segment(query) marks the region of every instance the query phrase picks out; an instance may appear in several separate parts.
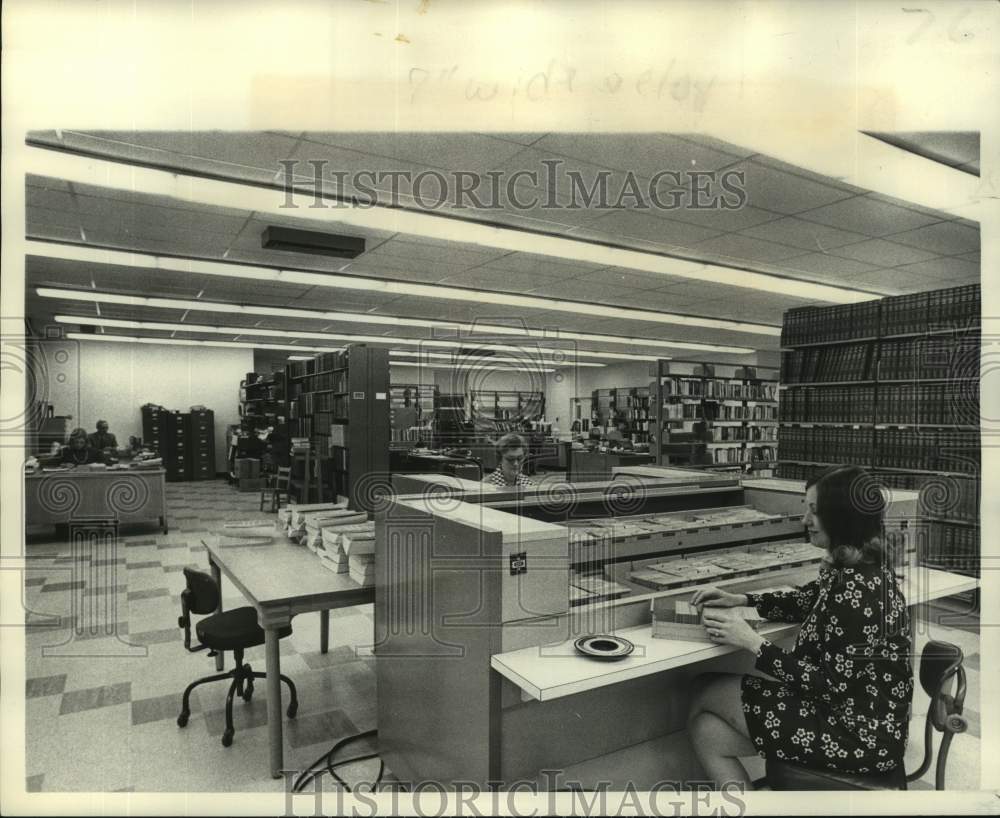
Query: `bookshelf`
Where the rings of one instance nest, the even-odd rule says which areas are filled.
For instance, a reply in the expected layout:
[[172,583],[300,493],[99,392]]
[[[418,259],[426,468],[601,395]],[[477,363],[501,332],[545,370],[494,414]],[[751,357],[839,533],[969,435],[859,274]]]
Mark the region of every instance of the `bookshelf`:
[[498,436],[511,432],[523,431],[526,421],[539,421],[544,415],[544,393],[524,391],[478,391],[472,390],[469,394],[472,420],[477,429],[493,436]]
[[466,396],[461,393],[437,393],[434,402],[434,444],[437,448],[467,444],[473,437],[473,424],[467,419],[465,406]]
[[351,509],[371,510],[376,499],[370,489],[381,476],[388,484],[390,427],[389,411],[388,350],[357,344],[338,352],[324,353],[310,360],[289,364],[287,374],[291,404],[290,437],[308,439],[310,451],[319,462],[324,486],[331,496],[322,498],[322,502],[339,496],[347,497]]
[[544,417],[544,392],[510,391],[471,391],[469,395],[474,414],[480,419],[512,422],[516,424],[522,421],[535,421]]
[[572,435],[577,435],[588,436],[592,421],[592,397],[574,397],[570,398],[569,417],[569,430]]
[[649,430],[651,451],[659,465],[685,465],[707,468],[743,469],[749,466],[764,476],[769,476],[777,458],[778,385],[776,368],[662,360],[655,367],[656,379],[650,387],[650,403],[654,417]]
[[826,308],[802,307],[785,313],[782,332],[781,413],[779,432],[781,455],[779,476],[804,480],[826,465],[850,463],[868,467],[889,487],[919,490],[925,523],[920,558],[926,565],[979,575],[980,434],[979,429],[980,287],[970,285]]
[[417,444],[421,442],[423,426],[433,417],[435,396],[438,388],[432,384],[391,384],[390,389],[390,419],[391,441],[396,447],[404,447],[408,444]]
[[275,372],[266,377],[257,375],[255,380],[249,376],[240,383],[239,392],[239,413],[241,425],[248,434],[259,428],[272,427],[284,422],[288,415],[288,409],[285,372]]

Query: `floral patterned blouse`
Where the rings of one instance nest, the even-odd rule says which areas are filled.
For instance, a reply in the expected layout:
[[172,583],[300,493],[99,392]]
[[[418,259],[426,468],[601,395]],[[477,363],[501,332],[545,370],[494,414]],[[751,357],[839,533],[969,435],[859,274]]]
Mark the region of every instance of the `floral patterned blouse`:
[[742,705],[750,735],[761,756],[856,773],[883,773],[902,763],[906,745],[913,684],[910,654],[910,625],[904,599],[890,567],[865,564],[847,568],[821,566],[818,579],[790,593],[748,594],[749,604],[770,621],[803,622],[793,649],[789,652],[765,640],[757,655],[755,668],[774,679],[745,674],[742,680]]

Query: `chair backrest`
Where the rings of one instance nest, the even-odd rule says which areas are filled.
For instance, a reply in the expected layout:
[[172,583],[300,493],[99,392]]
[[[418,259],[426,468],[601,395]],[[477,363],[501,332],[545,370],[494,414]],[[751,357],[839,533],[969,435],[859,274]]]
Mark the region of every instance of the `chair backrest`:
[[[919,677],[922,688],[931,699],[929,715],[935,728],[939,731],[943,730],[945,718],[951,713],[961,713],[964,702],[965,690],[965,676],[962,664],[964,657],[962,650],[958,646],[948,643],[932,640],[924,646],[920,662]],[[955,675],[959,678],[955,696],[948,695],[944,691],[946,686]]]
[[183,571],[188,588],[182,593],[186,596],[188,609],[191,613],[202,615],[214,613],[217,609],[220,599],[220,591],[212,576],[204,572],[184,567]]
[[275,482],[275,487],[281,490],[286,490],[289,488],[289,484],[291,473],[291,467],[278,467],[276,471]]

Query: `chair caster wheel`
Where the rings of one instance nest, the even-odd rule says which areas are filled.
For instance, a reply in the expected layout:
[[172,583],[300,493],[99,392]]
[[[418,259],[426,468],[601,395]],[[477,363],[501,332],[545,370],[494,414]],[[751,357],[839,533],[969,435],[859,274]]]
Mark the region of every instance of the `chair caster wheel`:
[[297,711],[298,706],[297,702],[296,702],[289,705],[287,709],[286,714],[288,718],[295,718]]
[[232,745],[233,741],[234,731],[230,730],[226,730],[223,734],[221,742],[223,746],[228,747]]
[[182,728],[186,726],[190,715],[189,711],[182,711],[180,715],[177,718],[177,725]]
[[948,717],[946,721],[946,725],[949,731],[955,733],[960,733],[965,732],[968,728],[968,722],[962,715],[954,714]]

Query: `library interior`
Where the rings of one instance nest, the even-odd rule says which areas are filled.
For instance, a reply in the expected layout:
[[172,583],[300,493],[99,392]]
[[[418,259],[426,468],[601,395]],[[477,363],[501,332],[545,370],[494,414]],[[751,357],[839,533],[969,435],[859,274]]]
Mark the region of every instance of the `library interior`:
[[[23,482],[26,788],[32,792],[277,792],[313,786],[410,790],[426,783],[621,789],[735,777],[749,787],[775,790],[980,788],[980,227],[977,221],[860,186],[706,134],[30,131],[24,181],[27,422]],[[692,165],[742,186],[739,207],[577,207],[581,186],[635,184],[667,201]],[[881,149],[979,180],[979,135],[958,132],[882,140]],[[506,185],[500,206],[472,207],[450,186],[429,209],[430,188],[456,171],[501,172]],[[391,177],[400,170],[432,181],[400,196]],[[371,172],[374,190],[358,185],[356,171]]]

